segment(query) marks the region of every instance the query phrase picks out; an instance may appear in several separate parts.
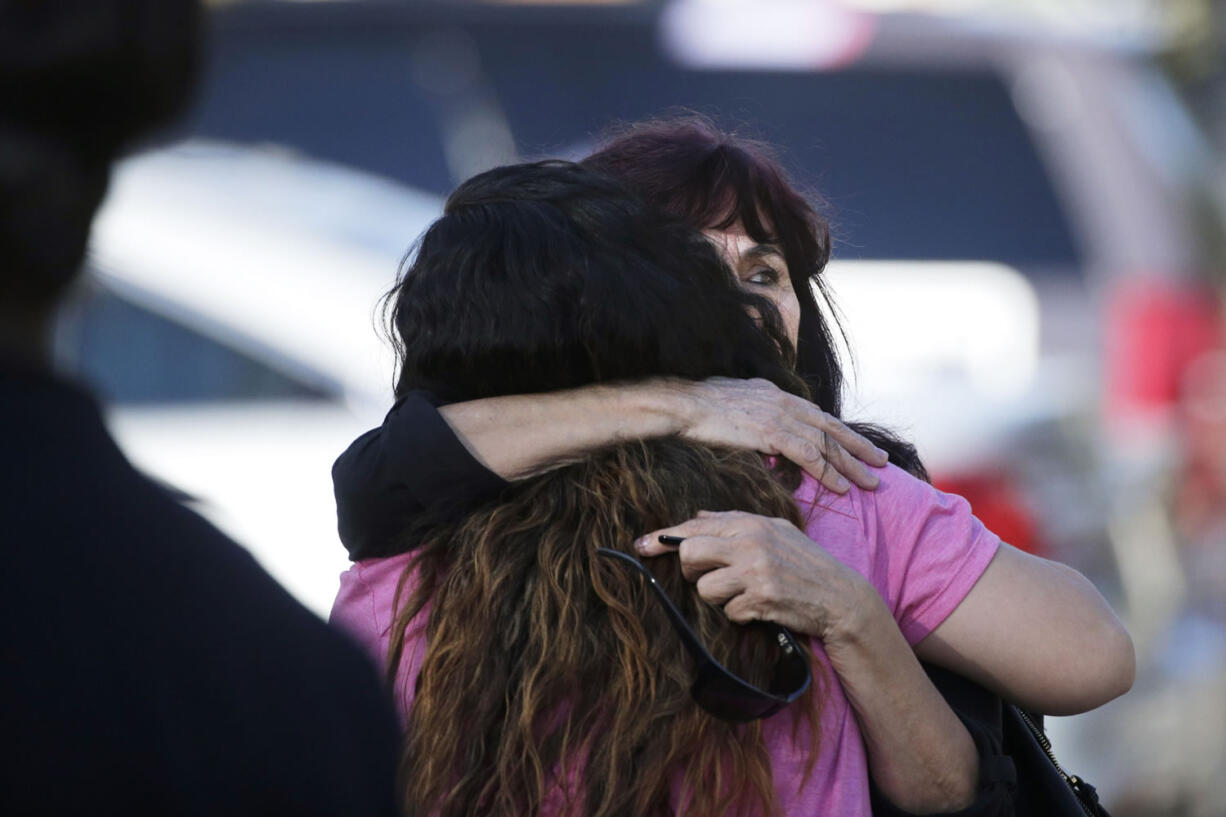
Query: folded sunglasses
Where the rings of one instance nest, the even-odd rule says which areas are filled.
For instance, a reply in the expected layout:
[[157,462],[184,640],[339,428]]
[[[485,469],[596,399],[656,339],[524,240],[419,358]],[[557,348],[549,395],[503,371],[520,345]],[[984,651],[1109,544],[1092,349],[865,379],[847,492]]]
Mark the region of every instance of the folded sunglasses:
[[691,696],[700,707],[717,718],[734,722],[747,722],[768,717],[794,701],[808,688],[811,682],[811,671],[808,659],[788,629],[768,621],[765,625],[773,630],[782,654],[774,670],[768,689],[763,689],[740,678],[713,657],[649,569],[633,556],[623,552],[606,548],[598,548],[597,553],[632,567],[646,580],[664,609],[696,666],[695,678],[691,687]]

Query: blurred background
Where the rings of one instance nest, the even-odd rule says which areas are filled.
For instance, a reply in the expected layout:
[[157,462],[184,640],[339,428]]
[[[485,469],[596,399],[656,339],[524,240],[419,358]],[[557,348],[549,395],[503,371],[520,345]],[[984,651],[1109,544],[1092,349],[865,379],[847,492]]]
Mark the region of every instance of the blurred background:
[[1013,544],[1078,567],[1096,582],[1128,622],[1138,648],[1139,680],[1130,695],[1090,715],[1049,721],[1063,765],[1092,781],[1117,815],[1226,815],[1226,354],[1222,315],[1226,254],[1226,4],[1204,0],[674,0],[670,2],[237,0],[213,3],[209,69],[193,115],[168,145],[125,160],[95,226],[87,278],[58,323],[60,363],[94,384],[108,402],[111,425],[132,458],[246,545],[306,605],[326,616],[346,560],[336,535],[329,466],[355,436],[380,422],[391,402],[392,356],[378,334],[377,300],[391,285],[402,257],[457,182],[493,165],[534,157],[582,157],[610,124],[686,110],[776,144],[797,182],[823,200],[837,240],[829,274],[849,341],[851,416],[887,422],[914,439],[940,487],[966,495],[983,521]]

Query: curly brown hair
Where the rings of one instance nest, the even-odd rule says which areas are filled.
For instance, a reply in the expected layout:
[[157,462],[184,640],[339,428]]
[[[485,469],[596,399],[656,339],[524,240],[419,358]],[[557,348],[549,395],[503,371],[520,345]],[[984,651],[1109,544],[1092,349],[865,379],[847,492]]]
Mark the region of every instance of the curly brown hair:
[[[773,472],[756,453],[705,447],[675,439],[618,444],[577,462],[512,486],[504,496],[458,523],[430,530],[400,580],[388,670],[399,697],[416,684],[401,771],[409,815],[520,815],[546,812],[592,815],[774,813],[776,794],[760,721],[739,726],[716,719],[699,708],[689,694],[692,667],[662,609],[637,573],[594,554],[599,546],[630,552],[636,535],[693,517],[700,510],[743,510],[803,523],[790,489],[800,476],[793,468]],[[715,657],[746,679],[763,686],[778,657],[778,644],[763,627],[732,624],[683,578],[677,558],[665,557],[650,563],[654,573]],[[809,770],[816,758],[823,680],[815,671],[815,682],[797,703],[793,730],[811,730]],[[427,646],[418,678],[399,674],[408,636],[423,627]]]

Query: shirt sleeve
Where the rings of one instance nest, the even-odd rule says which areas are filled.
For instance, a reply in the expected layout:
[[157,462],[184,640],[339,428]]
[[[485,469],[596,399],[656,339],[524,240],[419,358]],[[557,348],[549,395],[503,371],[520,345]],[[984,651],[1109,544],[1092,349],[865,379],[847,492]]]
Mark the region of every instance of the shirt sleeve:
[[969,593],[992,559],[1001,541],[973,516],[968,502],[960,496],[944,493],[896,468],[887,469],[876,492],[866,493],[875,509],[876,521],[873,546],[876,562],[877,586],[890,605],[901,632],[910,644],[916,644],[939,626]]
[[508,483],[480,463],[464,446],[439,412],[432,397],[426,392],[411,392],[396,402],[381,426],[358,437],[336,461],[332,470],[340,539],[353,560],[393,555],[412,546],[397,536],[424,515],[441,520],[458,517],[503,489]]
[[381,649],[381,640],[384,629],[380,623],[373,589],[362,574],[362,564],[356,564],[340,576],[340,586],[328,619],[330,625],[343,632],[356,642],[379,669],[383,671],[386,660],[386,650]]

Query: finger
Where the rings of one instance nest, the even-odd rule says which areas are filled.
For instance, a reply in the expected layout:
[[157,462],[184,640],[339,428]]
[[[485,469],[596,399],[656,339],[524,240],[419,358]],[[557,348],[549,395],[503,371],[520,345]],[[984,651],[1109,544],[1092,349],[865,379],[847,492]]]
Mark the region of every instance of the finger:
[[827,433],[837,443],[854,457],[864,462],[881,467],[888,463],[888,454],[840,420],[810,403],[806,403],[804,414],[800,419],[806,424]]
[[736,623],[747,623],[766,619],[766,611],[760,601],[750,594],[743,592],[732,597],[724,606],[724,611],[728,619]]
[[862,488],[873,490],[879,485],[879,478],[869,466],[851,454],[830,434],[820,431],[820,445],[812,441],[814,427],[797,425],[780,429],[776,438],[780,453],[799,465],[827,488],[838,493],[845,493],[850,487],[849,480]]
[[816,444],[805,436],[779,428],[771,439],[779,454],[798,465],[829,489],[837,493],[844,493],[851,487],[846,479],[834,468]]
[[725,536],[733,534],[743,518],[749,515],[738,512],[710,512],[700,511],[698,516],[674,526],[653,531],[639,538],[635,544],[637,552],[644,557],[656,556],[676,550],[677,546],[664,544],[658,540],[661,535],[675,536],[686,539],[697,536]]
[[653,557],[676,551],[678,547],[677,545],[667,544],[660,542],[658,535],[653,533],[642,536],[635,543],[635,547],[636,551],[640,557],[648,558]]
[[827,461],[833,470],[862,488],[869,489],[875,489],[879,483],[879,479],[867,465],[847,451],[841,444],[830,435],[826,435],[825,439],[824,451]]
[[723,606],[730,600],[744,592],[745,586],[740,573],[732,568],[722,568],[705,573],[699,577],[695,585],[700,597],[712,604]]
[[730,523],[753,515],[743,511],[738,510],[724,511],[703,510],[699,510],[695,518],[702,519],[721,519]]
[[713,570],[724,568],[731,564],[737,549],[730,538],[719,536],[695,536],[686,538],[678,549],[678,553],[683,575],[687,581],[694,582],[707,573]]

